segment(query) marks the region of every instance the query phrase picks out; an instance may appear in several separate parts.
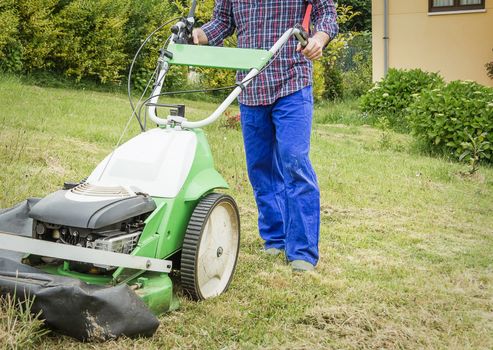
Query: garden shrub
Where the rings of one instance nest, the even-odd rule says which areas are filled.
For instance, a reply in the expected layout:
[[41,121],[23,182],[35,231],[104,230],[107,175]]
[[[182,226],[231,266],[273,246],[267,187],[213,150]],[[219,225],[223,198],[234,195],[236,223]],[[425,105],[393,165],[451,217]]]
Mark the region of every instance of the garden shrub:
[[343,94],[345,98],[358,98],[365,94],[372,86],[372,65],[371,60],[365,59],[366,60],[361,60],[355,68],[348,71],[344,72],[342,76],[343,80],[342,83]]
[[[332,39],[325,50],[322,58],[314,64],[314,96],[316,100],[326,99],[331,101],[343,98],[343,72],[339,62],[349,44],[357,34],[353,32],[340,33],[337,37]],[[343,26],[361,13],[355,11],[349,6],[339,4],[337,7],[338,16],[337,21],[340,26]]]
[[358,12],[359,15],[353,17],[346,22],[341,25],[341,31],[371,31],[371,1],[365,0],[339,0],[338,3],[339,5],[348,6],[352,6],[353,10]]
[[371,32],[363,32],[354,36],[354,38],[348,43],[348,47],[344,52],[343,56],[340,61],[343,71],[343,92],[345,98],[358,98],[365,94],[372,86],[372,60],[371,37]]
[[323,96],[326,99],[332,101],[339,100],[343,98],[343,74],[341,70],[337,66],[333,65],[327,65],[324,69],[324,75],[325,90]]
[[[341,34],[333,41],[329,45],[325,52],[325,56],[314,64],[314,96],[316,100],[326,99],[330,101],[359,97],[368,91],[371,86],[372,82],[371,49],[371,33],[364,32],[360,33],[351,32]],[[353,12],[349,9],[341,7],[338,7],[340,16],[338,22],[345,22],[340,18],[344,18],[344,13],[347,12],[346,16],[353,17]]]
[[[234,71],[230,70],[220,69],[204,68],[196,68],[196,70],[199,74],[200,87],[207,88],[219,88],[227,86],[231,86],[235,85],[236,79],[236,75]],[[213,92],[212,95],[216,96],[225,97],[232,91],[228,90]]]
[[19,18],[15,5],[15,0],[4,0],[0,2],[0,69],[7,72],[16,73],[22,71],[22,55],[21,48],[17,32],[18,32]]
[[322,60],[318,60],[314,62],[313,67],[313,94],[315,101],[318,101],[322,99],[324,95],[325,91],[324,71],[324,67],[322,62],[320,61]]
[[124,52],[125,38],[125,27],[129,4],[129,0],[74,0],[61,10],[56,18],[56,25],[63,30],[59,37],[55,54],[61,61],[61,67],[67,76],[75,76],[78,81],[83,77],[98,78],[101,82],[118,81],[121,77],[121,72],[126,68],[128,60],[127,56]]
[[56,28],[55,22],[52,19],[52,13],[58,4],[59,0],[19,0],[17,3],[19,18],[19,36],[22,46],[22,57],[23,67],[25,71],[29,72],[35,69],[42,69],[54,67],[53,52],[57,45],[57,39],[58,35],[61,30]]
[[[161,0],[142,0],[140,1],[131,1],[127,24],[125,26],[126,39],[125,52],[129,59],[132,59],[145,38],[158,27],[167,21],[178,16],[177,8],[175,3]],[[170,27],[175,23],[170,23],[154,35],[142,50],[134,67],[132,78],[133,88],[138,91],[142,92],[156,67],[159,50],[163,45],[167,36],[170,32]],[[172,67],[172,69],[166,77],[164,85],[164,91],[172,89],[182,89],[187,79],[187,71],[186,67]]]
[[19,19],[14,6],[16,0],[5,0],[0,2],[0,28],[2,29],[0,32],[0,59],[2,56],[2,51],[6,45],[10,43],[15,40]]
[[482,160],[492,162],[493,152],[493,89],[468,81],[454,81],[442,89],[434,89],[422,91],[420,95],[409,108],[409,120],[414,134],[433,150],[450,152],[456,157],[468,160],[475,155],[481,155]]
[[[144,39],[157,27],[167,20],[178,16],[182,16],[188,11],[189,1],[177,0],[170,1],[152,0],[0,0],[0,71],[41,74],[47,71],[56,74],[62,74],[79,82],[83,79],[90,81],[121,83],[125,78],[132,58]],[[338,99],[342,97],[345,83],[349,88],[349,95],[359,94],[366,80],[366,64],[364,68],[365,78],[361,79],[360,71],[354,70],[349,76],[353,83],[344,82],[345,69],[338,62],[357,33],[348,31],[333,39],[324,53],[323,59],[315,63],[314,80],[314,94],[317,99]],[[133,89],[142,91],[155,68],[159,50],[163,45],[169,31],[170,24],[149,41],[136,62],[132,79]],[[234,84],[234,72],[205,69],[194,69],[200,76],[198,82],[205,87],[218,87]],[[188,85],[188,67],[174,67],[165,81],[164,91],[183,89]],[[209,20],[213,12],[214,0],[202,0],[197,10],[196,21],[198,26]],[[341,4],[337,6],[339,24],[344,28],[344,24],[349,23],[361,14],[350,6]],[[236,40],[234,37],[226,41],[226,46],[235,46]],[[215,96],[222,96],[228,92],[216,92]],[[352,24],[347,26],[348,29],[360,28]]]
[[13,42],[15,43],[10,43],[5,46],[3,52],[3,58],[0,59],[0,70],[4,72],[11,73],[21,73],[23,69],[22,58],[22,47],[19,42]]
[[406,109],[413,101],[415,96],[424,90],[440,88],[444,85],[443,79],[436,73],[425,72],[419,69],[407,70],[390,69],[384,79],[379,82],[361,98],[361,107],[364,112],[368,113],[370,123],[375,123],[378,118],[383,117],[387,118],[392,129],[402,132],[407,132],[409,128],[406,116]]
[[[166,20],[181,15],[179,10],[183,4],[175,1],[170,2],[158,0],[24,0],[0,0],[0,70],[15,73],[29,73],[33,71],[47,70],[73,77],[78,81],[83,78],[103,82],[121,82],[127,72],[131,59],[144,38]],[[171,24],[151,40],[143,51],[135,68],[137,85],[142,85],[142,77],[150,77],[156,65],[158,51],[163,45],[169,31]],[[176,69],[173,78],[165,81],[167,86],[186,81],[186,69]],[[212,4],[214,0],[206,0]]]

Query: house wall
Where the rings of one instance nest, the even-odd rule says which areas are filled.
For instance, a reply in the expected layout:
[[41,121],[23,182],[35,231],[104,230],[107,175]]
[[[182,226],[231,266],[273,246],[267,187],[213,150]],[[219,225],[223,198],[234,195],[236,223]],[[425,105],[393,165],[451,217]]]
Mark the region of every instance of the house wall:
[[[389,0],[389,68],[420,68],[427,71],[438,72],[448,80],[474,80],[484,85],[493,86],[493,80],[486,75],[485,64],[493,60],[493,0],[486,0],[486,11],[478,13],[464,13],[428,15],[428,0]],[[384,0],[372,0],[373,54],[373,80],[378,81],[384,74]]]

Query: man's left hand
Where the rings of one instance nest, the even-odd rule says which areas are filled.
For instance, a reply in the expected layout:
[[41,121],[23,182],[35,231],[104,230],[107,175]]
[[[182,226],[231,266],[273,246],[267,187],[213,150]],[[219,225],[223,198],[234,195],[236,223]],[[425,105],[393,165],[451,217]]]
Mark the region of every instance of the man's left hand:
[[297,51],[302,53],[306,57],[310,60],[316,60],[322,57],[322,50],[330,40],[329,35],[324,32],[316,32],[312,37],[308,39],[308,43],[305,48],[302,49],[301,45],[298,42]]

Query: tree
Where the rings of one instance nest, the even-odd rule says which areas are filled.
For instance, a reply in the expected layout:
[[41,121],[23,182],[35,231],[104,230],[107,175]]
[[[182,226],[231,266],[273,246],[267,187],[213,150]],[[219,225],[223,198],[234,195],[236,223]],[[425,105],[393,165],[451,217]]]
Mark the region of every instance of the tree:
[[353,11],[361,13],[359,15],[354,17],[350,20],[340,25],[341,32],[356,31],[371,31],[371,0],[339,0],[338,3],[340,5],[351,6]]

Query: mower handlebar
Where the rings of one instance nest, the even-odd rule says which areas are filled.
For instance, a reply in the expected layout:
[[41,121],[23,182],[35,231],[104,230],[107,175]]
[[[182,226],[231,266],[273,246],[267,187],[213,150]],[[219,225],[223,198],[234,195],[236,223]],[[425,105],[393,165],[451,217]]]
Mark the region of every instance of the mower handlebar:
[[[199,121],[189,121],[183,118],[178,118],[175,116],[169,116],[167,119],[159,118],[156,113],[156,104],[162,88],[164,77],[168,70],[168,63],[166,62],[161,69],[158,75],[158,84],[156,85],[152,94],[154,96],[151,100],[148,112],[151,120],[160,126],[164,126],[172,124],[178,124],[185,128],[201,128],[213,123],[222,115],[229,106],[238,96],[246,86],[248,86],[252,79],[262,71],[255,68],[250,71],[241,82],[209,117]],[[300,30],[297,26],[287,30],[276,42],[269,51],[274,55],[278,52],[293,35],[298,38],[300,35]]]

